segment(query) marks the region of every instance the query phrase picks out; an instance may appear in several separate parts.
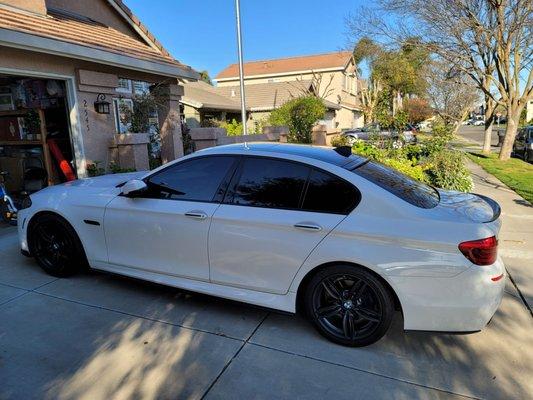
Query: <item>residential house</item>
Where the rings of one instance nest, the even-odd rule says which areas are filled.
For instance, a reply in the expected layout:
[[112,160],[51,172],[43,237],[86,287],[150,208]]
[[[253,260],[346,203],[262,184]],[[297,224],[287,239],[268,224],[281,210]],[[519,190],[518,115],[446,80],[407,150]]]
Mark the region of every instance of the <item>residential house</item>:
[[528,123],[532,121],[533,121],[533,100],[529,100],[526,105],[526,120]]
[[181,105],[181,112],[182,120],[187,123],[188,127],[193,128],[203,126],[211,120],[224,121],[231,121],[232,119],[241,120],[241,108],[240,103],[233,98],[227,96],[217,88],[200,80],[199,81],[183,83],[184,93],[180,101]]
[[[213,86],[201,81],[184,84],[184,95],[180,101],[182,105],[182,117],[190,128],[209,124],[208,120],[229,121],[234,120],[241,122],[241,100],[239,87],[229,86]],[[262,126],[268,124],[268,118],[271,112],[288,101],[304,94],[317,93],[312,80],[298,80],[282,82],[260,83],[246,86],[246,108],[249,131],[260,133]],[[325,117],[319,122],[331,128],[336,127],[336,113],[342,108],[338,104],[327,100],[323,100],[327,110]]]
[[[265,88],[269,85],[285,85],[288,89],[289,83],[302,82],[309,82],[316,94],[326,100],[330,105],[334,104],[339,108],[334,111],[336,117],[328,119],[334,123],[334,128],[347,129],[363,126],[363,116],[358,97],[359,83],[355,66],[351,52],[336,52],[332,53],[257,61],[244,63],[245,94],[248,102],[249,93],[261,92],[268,89],[259,89],[254,86],[261,85]],[[238,64],[232,64],[220,72],[215,79],[219,88],[226,88],[229,92],[234,91],[237,98],[239,91],[239,71]]]
[[[152,122],[159,127],[162,146],[160,151],[164,162],[183,155],[178,104],[184,89],[178,85],[178,79],[197,80],[198,74],[188,66],[174,59],[131,11],[119,0],[72,1],[68,0],[0,0],[0,169],[9,171],[12,192],[22,192],[25,184],[24,170],[29,166],[42,166],[48,175],[45,185],[87,175],[87,165],[99,160],[104,168],[110,159],[110,144],[118,142],[122,156],[138,143],[146,147],[146,142],[141,142],[142,135],[126,140],[130,135],[122,135],[117,139],[114,135],[128,130],[122,119],[121,104],[131,108],[134,95],[145,93],[156,84],[165,94],[165,104],[155,111]],[[147,168],[147,156],[134,167]],[[130,154],[133,158],[139,155],[137,151]]]
[[[249,84],[245,85],[246,105],[248,112],[248,121],[251,128],[257,130],[257,128],[266,123],[270,114],[274,109],[278,108],[290,100],[305,94],[316,93],[317,89],[314,86],[312,80],[297,80],[293,81],[271,82]],[[323,99],[323,102],[326,107],[326,116],[319,122],[333,129],[337,126],[336,120],[337,114],[341,108],[337,103]],[[240,86],[221,86],[217,88],[220,93],[240,103]]]

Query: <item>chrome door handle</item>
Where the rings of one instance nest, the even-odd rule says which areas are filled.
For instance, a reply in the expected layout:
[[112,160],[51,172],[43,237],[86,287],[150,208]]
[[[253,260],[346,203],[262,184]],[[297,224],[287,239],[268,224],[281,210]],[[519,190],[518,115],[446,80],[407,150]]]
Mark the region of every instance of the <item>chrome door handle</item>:
[[203,220],[207,218],[207,214],[201,211],[190,211],[183,214],[186,216],[192,218]]
[[322,230],[322,227],[319,225],[311,223],[298,223],[293,226],[296,228],[306,230],[318,231]]

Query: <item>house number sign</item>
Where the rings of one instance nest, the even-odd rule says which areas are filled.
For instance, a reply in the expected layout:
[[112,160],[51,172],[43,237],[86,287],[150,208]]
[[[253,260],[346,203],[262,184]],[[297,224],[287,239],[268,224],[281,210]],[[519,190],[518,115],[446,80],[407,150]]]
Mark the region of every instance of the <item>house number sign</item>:
[[88,109],[88,105],[87,100],[84,99],[83,102],[83,106],[84,110],[83,112],[84,116],[84,120],[86,124],[86,130],[89,131],[90,131],[89,117]]

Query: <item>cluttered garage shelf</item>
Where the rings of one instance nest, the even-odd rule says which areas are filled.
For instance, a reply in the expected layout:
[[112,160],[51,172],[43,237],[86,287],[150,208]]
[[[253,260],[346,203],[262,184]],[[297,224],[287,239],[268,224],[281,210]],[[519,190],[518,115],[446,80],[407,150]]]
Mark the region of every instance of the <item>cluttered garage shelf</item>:
[[38,79],[15,76],[0,75],[0,171],[5,172],[4,183],[8,192],[15,200],[19,200],[25,196],[44,187],[76,178],[74,160],[70,137],[70,129],[64,82],[51,79]]

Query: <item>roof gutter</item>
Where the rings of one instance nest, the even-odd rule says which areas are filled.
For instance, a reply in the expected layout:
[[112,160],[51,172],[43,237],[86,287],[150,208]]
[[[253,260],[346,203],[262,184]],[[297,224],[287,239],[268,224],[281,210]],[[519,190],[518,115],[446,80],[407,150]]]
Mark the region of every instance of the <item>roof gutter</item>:
[[140,59],[121,54],[98,49],[67,42],[2,28],[0,28],[0,46],[3,46],[38,52],[110,65],[127,69],[133,70],[170,77],[185,78],[196,80],[200,78],[198,73],[192,69],[184,68],[177,66]]
[[353,111],[355,111],[362,112],[362,109],[355,106],[351,106],[346,104],[340,103],[340,107]]
[[197,109],[222,110],[220,111],[240,111],[240,106],[238,105],[234,106],[222,105],[213,104],[198,102],[184,96],[179,101],[183,104],[191,107]]
[[[317,69],[309,69],[305,70],[291,71],[276,73],[271,73],[251,75],[247,75],[245,74],[244,78],[249,79],[264,78],[285,76],[296,75],[306,75],[315,73],[330,72],[342,71],[345,69],[342,65],[338,67],[334,67]],[[215,77],[213,80],[217,82],[237,81],[240,78],[237,76],[233,76],[231,77],[227,77],[219,78]]]

